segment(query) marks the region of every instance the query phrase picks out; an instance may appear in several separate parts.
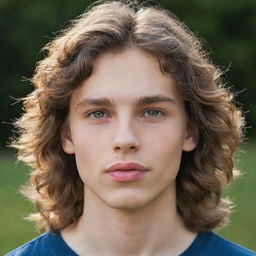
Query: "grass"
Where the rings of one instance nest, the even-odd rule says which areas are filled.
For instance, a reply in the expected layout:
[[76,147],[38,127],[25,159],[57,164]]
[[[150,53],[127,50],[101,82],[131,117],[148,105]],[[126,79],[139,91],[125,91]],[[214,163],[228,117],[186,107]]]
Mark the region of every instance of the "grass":
[[[0,256],[37,236],[34,225],[30,222],[23,219],[29,213],[33,211],[33,207],[29,201],[22,196],[19,192],[20,185],[24,184],[28,178],[29,169],[21,164],[17,164],[16,160],[9,154],[2,152],[0,155],[0,223],[1,230],[0,235]],[[252,250],[256,250],[256,205],[255,201],[256,177],[256,172],[255,168],[256,164],[256,147],[251,145],[244,148],[245,153],[240,156],[238,164],[244,174],[242,177],[235,181],[233,185],[228,188],[225,192],[236,204],[235,210],[231,217],[230,225],[222,230],[215,231],[226,238]]]
[[1,229],[0,236],[0,255],[2,255],[31,239],[37,235],[34,228],[33,224],[29,222],[24,220],[27,214],[33,211],[33,207],[29,201],[22,196],[19,192],[20,185],[25,183],[27,179],[28,168],[23,165],[17,165],[16,160],[8,154],[2,153],[0,156],[0,224]]
[[256,181],[256,146],[251,145],[244,148],[244,152],[240,157],[237,165],[241,170],[243,175],[239,178],[227,189],[226,193],[232,200],[236,206],[232,215],[231,216],[230,224],[225,228],[217,232],[227,238],[252,250],[256,251],[256,205],[255,201]]

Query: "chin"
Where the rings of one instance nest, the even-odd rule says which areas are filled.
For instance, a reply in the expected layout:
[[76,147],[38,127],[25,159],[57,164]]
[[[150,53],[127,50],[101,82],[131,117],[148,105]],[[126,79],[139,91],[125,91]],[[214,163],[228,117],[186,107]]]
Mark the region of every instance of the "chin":
[[151,200],[147,197],[141,195],[141,196],[134,194],[130,193],[132,194],[128,194],[124,195],[124,194],[118,196],[116,195],[110,199],[105,201],[109,206],[116,209],[125,210],[133,210],[138,209],[148,204]]

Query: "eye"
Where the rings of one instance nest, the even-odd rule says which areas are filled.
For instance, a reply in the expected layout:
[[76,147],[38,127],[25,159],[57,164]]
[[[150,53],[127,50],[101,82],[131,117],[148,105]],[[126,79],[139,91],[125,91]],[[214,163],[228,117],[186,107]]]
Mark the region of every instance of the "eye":
[[107,116],[106,112],[104,111],[99,110],[91,112],[86,115],[88,117],[92,117],[94,119],[99,119],[106,118]]
[[150,118],[157,118],[161,117],[165,115],[165,113],[159,110],[153,109],[151,109],[146,111],[145,110],[144,115]]

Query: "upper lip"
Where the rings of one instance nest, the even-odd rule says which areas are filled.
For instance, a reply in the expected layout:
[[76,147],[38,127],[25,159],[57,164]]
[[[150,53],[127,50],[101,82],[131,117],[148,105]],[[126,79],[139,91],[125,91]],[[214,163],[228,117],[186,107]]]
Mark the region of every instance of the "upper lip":
[[123,162],[119,162],[121,163],[116,163],[109,167],[106,171],[106,172],[121,171],[119,170],[124,171],[135,170],[144,171],[148,171],[148,169],[142,165],[138,164],[139,163],[129,162],[127,163]]

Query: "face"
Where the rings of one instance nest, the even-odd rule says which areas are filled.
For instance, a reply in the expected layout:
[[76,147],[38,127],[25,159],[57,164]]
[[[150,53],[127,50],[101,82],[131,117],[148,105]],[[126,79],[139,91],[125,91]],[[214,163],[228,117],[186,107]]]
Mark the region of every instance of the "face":
[[[70,109],[67,126],[63,128],[61,136],[63,149],[66,153],[75,155],[78,171],[85,185],[85,198],[90,202],[90,198],[95,198],[110,207],[122,209],[134,209],[149,203],[164,193],[175,193],[175,181],[180,165],[182,151],[192,151],[196,145],[196,132],[186,124],[184,104],[176,89],[174,78],[161,73],[157,59],[144,51],[134,48],[121,51],[104,53],[96,59],[92,75],[75,90],[71,98]],[[144,166],[148,171],[141,177],[132,181],[122,182],[114,180],[106,171],[111,165],[120,163],[134,162]]]

